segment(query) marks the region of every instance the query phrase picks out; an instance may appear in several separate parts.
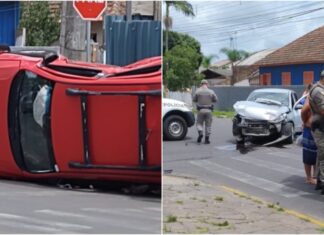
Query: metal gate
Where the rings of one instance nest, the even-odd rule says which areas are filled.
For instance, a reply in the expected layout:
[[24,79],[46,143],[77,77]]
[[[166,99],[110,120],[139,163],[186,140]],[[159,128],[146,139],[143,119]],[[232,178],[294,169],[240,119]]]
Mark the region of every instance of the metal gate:
[[9,2],[6,1],[2,2],[0,0],[0,44],[15,45],[15,42],[16,30],[18,26],[19,20],[19,2],[13,2],[15,1]]
[[148,57],[159,56],[161,55],[161,21],[141,20],[136,20],[126,21],[124,16],[106,16],[105,20],[106,38],[106,63],[109,64],[123,66]]

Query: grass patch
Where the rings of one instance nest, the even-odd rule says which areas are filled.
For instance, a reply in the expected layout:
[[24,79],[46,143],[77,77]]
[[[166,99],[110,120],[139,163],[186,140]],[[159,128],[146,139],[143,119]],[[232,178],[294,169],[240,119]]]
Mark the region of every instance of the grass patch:
[[196,197],[192,197],[189,199],[193,200],[197,200],[197,198]]
[[273,204],[268,204],[267,207],[270,208],[275,208],[275,204],[271,203]]
[[224,222],[217,223],[213,222],[212,225],[215,226],[224,227],[229,226],[229,222],[228,221],[224,221]]
[[172,223],[177,222],[177,216],[173,215],[171,215],[171,214],[167,216],[166,219],[166,223]]
[[[306,218],[299,218],[302,220],[306,222],[310,222],[310,220]],[[324,228],[320,228],[322,229],[322,232],[324,232]]]
[[197,187],[199,186],[199,183],[194,183],[194,186]]
[[324,233],[324,228],[320,228],[318,229],[317,229],[320,233]]
[[220,196],[216,196],[214,199],[215,201],[219,201],[220,202],[224,201],[224,198]]
[[278,210],[276,211],[283,212],[286,210],[284,208],[280,207],[276,209]]
[[261,200],[257,199],[252,199],[252,201],[259,204],[263,204],[263,202]]
[[214,111],[213,112],[213,116],[220,118],[233,118],[235,116],[235,112],[233,111],[222,111],[216,110]]
[[198,227],[200,226],[196,227],[198,231],[197,232],[197,233],[204,234],[209,233],[209,228],[207,227]]
[[202,199],[201,201],[200,199],[200,202],[205,203],[208,201],[206,199]]
[[183,201],[179,200],[177,200],[176,203],[177,204],[183,205]]
[[171,233],[171,229],[169,228],[165,225],[163,227],[163,232],[166,233]]

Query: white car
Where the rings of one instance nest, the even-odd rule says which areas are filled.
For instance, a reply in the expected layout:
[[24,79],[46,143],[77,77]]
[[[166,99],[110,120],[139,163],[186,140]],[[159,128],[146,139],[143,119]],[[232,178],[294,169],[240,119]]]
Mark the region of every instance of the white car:
[[181,101],[176,100],[172,99],[164,98],[162,99],[163,107],[162,109],[163,113],[163,135],[164,139],[169,140],[180,140],[184,139],[187,134],[188,128],[194,125],[195,121],[195,117],[191,107],[187,104]]
[[294,135],[302,132],[302,124],[300,112],[302,107],[301,101],[304,97],[298,100],[295,92],[291,90],[285,89],[266,88],[264,89],[258,89],[253,91],[248,97],[246,101],[239,101],[235,103],[233,107],[236,112],[236,115],[233,120],[233,134],[236,138],[238,142],[244,142],[245,137],[251,136],[252,137],[260,137],[276,136],[278,141],[285,140],[289,143],[292,143],[294,139]]

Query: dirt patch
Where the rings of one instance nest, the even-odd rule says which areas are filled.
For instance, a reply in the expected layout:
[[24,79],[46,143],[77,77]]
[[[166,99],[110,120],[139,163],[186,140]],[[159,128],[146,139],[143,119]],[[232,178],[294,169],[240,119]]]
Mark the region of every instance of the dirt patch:
[[195,179],[172,176],[163,176],[163,233],[229,233],[233,234],[244,233],[305,233],[320,233],[324,230],[319,226],[286,213],[284,208],[277,204],[267,203],[259,199],[243,194],[232,192],[223,187],[210,185]]

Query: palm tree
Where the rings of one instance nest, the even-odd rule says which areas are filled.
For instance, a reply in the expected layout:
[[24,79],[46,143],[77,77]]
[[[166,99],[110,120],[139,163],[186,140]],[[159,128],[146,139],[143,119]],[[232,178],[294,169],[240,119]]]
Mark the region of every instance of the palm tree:
[[202,61],[201,66],[205,68],[209,68],[211,66],[211,62],[213,58],[218,58],[218,56],[216,55],[207,55],[209,56],[204,56]]
[[165,50],[167,53],[168,49],[168,33],[169,31],[172,27],[172,19],[170,16],[170,8],[171,6],[175,8],[175,10],[176,10],[182,13],[186,16],[195,16],[192,5],[186,1],[165,1],[166,9],[166,13],[163,20],[165,28]]
[[251,54],[243,50],[239,50],[227,48],[223,48],[219,51],[222,53],[226,55],[231,62],[232,75],[231,78],[231,85],[233,85],[234,84],[236,79],[235,80],[235,75],[234,71],[235,71],[234,63],[239,60],[247,58],[247,57]]

